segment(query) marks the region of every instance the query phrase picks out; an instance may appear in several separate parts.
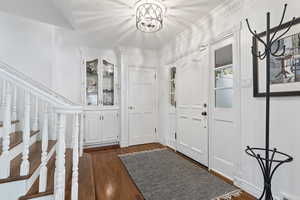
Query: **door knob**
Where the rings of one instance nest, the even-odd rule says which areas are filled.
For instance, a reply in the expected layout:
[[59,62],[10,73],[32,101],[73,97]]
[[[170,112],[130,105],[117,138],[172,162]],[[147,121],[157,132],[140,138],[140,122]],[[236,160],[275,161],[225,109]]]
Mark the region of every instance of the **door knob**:
[[207,112],[206,111],[201,113],[203,117],[204,116],[207,116]]

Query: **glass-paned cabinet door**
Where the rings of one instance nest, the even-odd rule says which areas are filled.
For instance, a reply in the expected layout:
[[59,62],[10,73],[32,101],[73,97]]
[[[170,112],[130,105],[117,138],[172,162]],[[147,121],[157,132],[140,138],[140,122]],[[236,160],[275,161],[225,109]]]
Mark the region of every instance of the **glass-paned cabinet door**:
[[103,106],[113,106],[114,104],[114,86],[115,72],[115,68],[114,64],[107,62],[109,61],[103,60],[103,64],[102,79],[102,83],[103,101],[102,99]]
[[88,61],[86,63],[86,99],[87,105],[92,106],[98,106],[99,93],[98,92],[99,85],[98,74],[98,65],[99,61],[98,59],[94,59],[96,60]]

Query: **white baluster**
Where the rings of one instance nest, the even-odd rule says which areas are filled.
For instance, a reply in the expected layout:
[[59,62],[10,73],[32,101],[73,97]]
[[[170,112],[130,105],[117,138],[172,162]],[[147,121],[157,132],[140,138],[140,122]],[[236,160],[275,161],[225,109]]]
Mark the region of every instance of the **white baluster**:
[[13,121],[17,120],[17,88],[16,84],[13,88],[13,96],[12,111],[12,119]]
[[51,114],[51,130],[50,137],[51,135],[50,139],[52,140],[56,140],[57,136],[57,124],[58,122],[57,117],[57,113],[56,115],[55,110],[53,106],[51,110],[52,111]]
[[41,165],[39,182],[39,192],[44,192],[46,191],[47,181],[47,159],[48,151],[47,153],[48,145],[48,118],[49,120],[48,113],[48,106],[49,105],[45,104],[44,113],[43,125],[42,136],[42,146]]
[[28,175],[29,171],[29,168],[30,164],[28,158],[29,158],[30,134],[30,106],[31,108],[30,99],[30,93],[27,91],[25,91],[25,106],[24,113],[23,132],[23,147],[22,162],[21,166],[20,175],[23,176]]
[[73,160],[72,165],[73,163],[72,174],[72,187],[71,200],[78,200],[78,173],[79,155],[79,115],[77,112],[74,117],[74,122],[73,141]]
[[57,146],[58,146],[56,154],[56,169],[55,194],[54,193],[55,200],[64,200],[65,192],[65,134],[66,116],[63,114],[59,114],[58,121],[59,119],[58,134],[58,142]]
[[[12,121],[16,121],[17,119],[17,88],[16,84],[13,88],[13,94],[12,109]],[[16,123],[15,125],[14,123],[12,132],[16,132]]]
[[35,131],[39,130],[38,129],[38,114],[39,102],[38,97],[35,97],[35,106],[33,120],[32,130]]
[[6,94],[6,89],[7,81],[5,80],[3,80],[2,86],[2,90],[1,105],[1,121],[4,121],[5,108],[6,102],[5,104]]
[[0,159],[1,167],[0,174],[0,178],[8,178],[10,174],[10,165],[9,150],[10,142],[11,124],[11,94],[10,85],[8,82],[4,84],[5,90],[5,96],[4,111],[3,131],[2,155],[1,155]]
[[80,148],[79,146],[80,150],[80,156],[84,155],[83,154],[83,150],[84,136],[84,115],[83,112],[80,116]]

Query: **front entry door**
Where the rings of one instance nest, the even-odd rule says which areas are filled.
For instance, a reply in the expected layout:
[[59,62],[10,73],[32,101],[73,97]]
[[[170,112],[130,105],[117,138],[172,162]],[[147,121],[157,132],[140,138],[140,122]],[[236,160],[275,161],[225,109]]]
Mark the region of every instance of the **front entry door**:
[[207,114],[208,92],[208,50],[203,50],[202,52],[194,54],[182,60],[181,64],[178,64],[177,81],[177,92],[176,90],[177,98],[177,150],[182,153],[208,167],[208,131]]
[[156,119],[156,89],[155,85],[156,79],[156,74],[155,70],[151,69],[145,69],[139,68],[129,67],[129,97],[128,107],[129,121],[129,145],[133,145],[157,142]]

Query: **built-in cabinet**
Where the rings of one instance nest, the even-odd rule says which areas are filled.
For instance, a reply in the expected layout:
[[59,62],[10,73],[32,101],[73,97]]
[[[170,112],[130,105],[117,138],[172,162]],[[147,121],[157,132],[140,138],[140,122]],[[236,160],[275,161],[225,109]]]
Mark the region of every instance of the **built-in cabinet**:
[[85,141],[86,145],[106,144],[113,143],[117,142],[119,138],[118,126],[119,120],[119,116],[118,111],[86,111],[85,114]]
[[105,59],[98,58],[90,60],[85,60],[83,68],[83,92],[85,107],[84,123],[85,130],[85,134],[84,141],[86,146],[97,146],[109,144],[118,143],[119,141],[119,96],[120,88],[119,84],[118,75],[119,70],[117,66],[113,63]]

